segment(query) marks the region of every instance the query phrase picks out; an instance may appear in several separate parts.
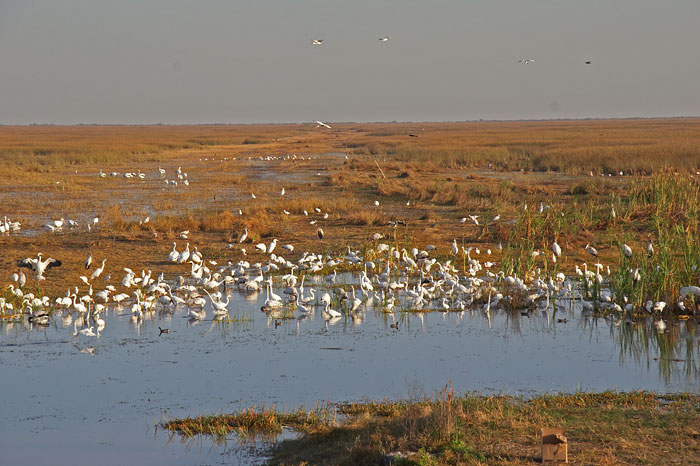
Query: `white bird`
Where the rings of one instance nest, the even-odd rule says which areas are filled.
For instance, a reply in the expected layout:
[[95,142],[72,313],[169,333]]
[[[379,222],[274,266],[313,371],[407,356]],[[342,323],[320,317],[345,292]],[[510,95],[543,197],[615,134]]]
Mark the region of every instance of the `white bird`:
[[561,248],[556,241],[554,241],[552,246],[553,252],[556,257],[560,257],[561,255]]
[[330,299],[326,301],[324,299],[325,307],[323,313],[324,318],[327,318],[327,320],[339,317],[343,316],[342,315],[341,313],[333,309],[330,309]]
[[272,253],[276,247],[278,239],[274,238],[270,244],[267,249],[267,253]]
[[20,288],[23,288],[26,283],[27,279],[25,274],[19,268],[16,274],[17,274],[17,280],[15,280]]
[[44,280],[45,278],[43,275],[47,270],[53,267],[57,267],[61,265],[61,261],[52,258],[48,258],[42,261],[42,253],[38,253],[36,259],[26,258],[18,261],[18,267],[24,267],[29,268],[35,271],[37,280]]
[[214,308],[214,312],[217,314],[221,314],[226,313],[228,312],[227,307],[229,303],[230,299],[230,296],[227,296],[227,299],[225,303],[223,301],[219,301],[215,300],[209,292],[205,289],[205,292],[209,297]]
[[528,64],[533,62],[536,60],[532,59],[520,59],[519,61],[518,59],[518,63]]
[[280,194],[282,196],[286,195],[285,194],[285,188],[283,187]]
[[390,36],[383,36],[385,37],[380,37],[379,40],[381,42],[388,42],[390,40]]
[[267,248],[265,244],[263,243],[259,243],[255,245],[256,250],[257,250],[263,253],[267,252]]
[[104,269],[105,265],[106,259],[103,259],[102,262],[101,266],[99,268],[95,269],[90,278],[90,280],[94,280],[94,279],[99,277],[102,273]]
[[189,259],[190,255],[189,247],[189,243],[186,244],[186,249],[181,252],[178,259],[177,263],[183,263],[187,261]]
[[85,268],[86,270],[89,269],[93,261],[92,254],[91,251],[85,261]]
[[331,126],[321,121],[317,120],[315,120],[315,123],[317,123],[317,128],[322,126],[326,128],[331,129]]
[[651,240],[649,240],[647,246],[647,253],[649,257],[653,256],[654,254],[654,249],[653,244]]
[[[83,329],[78,332],[79,334],[84,336],[89,337],[98,336],[94,333],[93,328],[95,327],[91,326],[90,327]],[[76,336],[78,335],[73,335]]]
[[312,39],[311,41],[311,45],[323,45],[324,40],[322,39]]
[[244,231],[239,238],[239,243],[243,243],[247,238],[248,234],[248,230],[246,226],[244,229]]
[[628,258],[632,256],[632,252],[631,247],[624,243],[623,244],[621,247],[622,251]]
[[298,310],[304,314],[306,314],[310,312],[309,308],[305,306],[301,303],[299,301],[299,295],[297,295],[296,298],[296,305]]
[[168,257],[168,261],[171,262],[177,262],[179,258],[179,254],[177,250],[176,249],[176,242],[172,242],[172,249],[169,254]]

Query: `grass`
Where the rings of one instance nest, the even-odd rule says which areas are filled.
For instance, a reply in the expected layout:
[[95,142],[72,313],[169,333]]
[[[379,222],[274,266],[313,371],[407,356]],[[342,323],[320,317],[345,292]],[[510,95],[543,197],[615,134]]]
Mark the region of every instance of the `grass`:
[[[15,260],[41,251],[63,259],[64,267],[50,271],[53,278],[40,284],[46,294],[64,293],[64,280],[76,279],[87,251],[107,259],[108,269],[119,271],[123,266],[163,270],[169,277],[180,270],[162,260],[181,231],[190,230],[189,242],[211,252],[212,259],[236,261],[241,258],[240,247],[226,249],[247,226],[251,243],[277,238],[296,247],[292,259],[308,248],[338,254],[348,245],[363,247],[372,232],[381,232],[397,246],[420,247],[435,243],[439,254],[446,255],[451,241],[485,250],[503,246],[503,252],[490,257],[506,273],[527,277],[539,270],[550,276],[559,271],[573,275],[575,266],[592,259],[582,250],[586,242],[596,246],[612,275],[604,277],[620,303],[626,297],[639,309],[647,300],[677,303],[680,287],[698,282],[698,184],[693,172],[699,165],[700,119],[684,119],[548,122],[334,125],[334,132],[318,132],[311,125],[0,127],[0,159],[5,169],[0,180],[0,214],[21,221],[29,236],[0,236],[0,266],[11,269]],[[93,216],[102,217],[97,232],[43,233],[43,223],[62,216],[84,222]],[[191,186],[165,187],[156,170],[165,167],[168,180],[179,165],[188,173]],[[148,175],[145,181],[96,176],[100,169],[107,173],[139,170]],[[555,265],[551,261],[551,242],[556,239],[565,252]],[[624,241],[636,252],[631,261],[623,261],[618,250]],[[654,241],[658,255],[647,261],[643,252],[648,238]],[[643,281],[631,285],[628,268],[639,268]],[[480,225],[458,223],[460,218],[478,214]],[[316,238],[316,227],[322,226],[326,234],[322,242]],[[297,159],[261,160],[296,153]],[[346,150],[351,157],[319,154]],[[598,176],[623,171],[637,176]],[[244,245],[253,260],[259,260],[250,244]],[[385,225],[397,219],[406,223],[395,228]],[[550,207],[540,214],[539,204]],[[489,221],[498,213],[502,221]],[[152,222],[139,224],[148,215]]]
[[618,393],[614,392],[542,395],[529,399],[506,396],[488,396],[473,394],[457,396],[449,383],[434,399],[354,403],[336,406],[339,418],[329,414],[328,406],[323,412],[299,410],[290,414],[278,413],[272,408],[244,410],[238,413],[167,422],[164,426],[188,437],[200,434],[210,434],[219,439],[242,428],[246,434],[252,430],[278,434],[283,424],[304,433],[301,437],[272,445],[270,464],[299,465],[323,464],[342,465],[380,464],[384,456],[393,452],[403,452],[405,457],[396,464],[417,465],[506,464],[530,464],[540,460],[540,428],[545,427],[563,427],[567,432],[570,462],[582,464],[689,464],[695,462],[700,450],[700,396],[693,394],[660,395],[647,392]]
[[[436,245],[439,260],[450,259],[465,271],[466,254],[450,255],[451,240],[471,249],[471,257],[497,262],[495,270],[524,277],[552,277],[559,272],[575,276],[576,267],[590,271],[579,278],[586,299],[597,300],[608,287],[617,305],[631,304],[633,317],[650,300],[668,302],[664,314],[679,314],[679,287],[697,284],[700,276],[700,186],[700,118],[681,119],[333,125],[333,131],[317,131],[313,125],[0,127],[0,215],[22,222],[23,234],[0,235],[0,268],[12,273],[19,258],[34,256],[39,251],[63,261],[63,266],[49,271],[45,282],[29,281],[28,290],[54,298],[78,283],[89,250],[98,261],[107,257],[106,273],[92,285],[97,289],[120,281],[123,267],[164,272],[169,280],[188,270],[165,260],[173,240],[181,251],[186,240],[222,264],[242,260],[245,246],[250,263],[270,260],[254,251],[254,243],[274,239],[295,245],[294,253],[275,251],[293,261],[306,250],[342,257],[347,246],[364,251],[365,259],[376,259],[367,238],[376,231],[385,234],[383,241],[398,249]],[[222,416],[175,421],[167,426],[187,436],[208,433],[222,440],[231,432],[253,435],[289,426],[306,433],[305,437],[279,445],[274,462],[288,464],[374,464],[386,453],[400,449],[411,453],[405,464],[530,463],[539,456],[538,428],[546,424],[566,427],[571,443],[571,457],[578,462],[599,464],[693,462],[698,454],[698,402],[696,394],[665,398],[646,393],[543,396],[527,400],[509,397],[457,396],[448,386],[436,399],[352,404],[337,407],[341,422],[329,406],[287,413],[264,407]],[[649,358],[657,346],[662,374],[667,381],[680,359],[687,377],[695,377],[699,369],[696,345],[686,344],[686,355],[676,350],[680,329],[658,334],[651,323],[633,319],[617,327],[620,358]],[[61,217],[77,219],[84,227],[56,234],[44,232],[43,223]],[[189,174],[190,186],[165,186],[156,169],[163,167],[169,180],[179,165]],[[145,180],[97,176],[98,170],[147,173]],[[97,230],[85,232],[84,223],[95,215],[101,218]],[[684,333],[697,334],[697,321],[693,318],[684,324]],[[562,246],[562,257],[551,261],[553,240]],[[235,241],[245,226],[249,231],[249,241],[241,246]],[[589,242],[600,251],[595,260],[582,249]],[[687,313],[697,312],[697,303],[689,296],[684,303]],[[15,305],[21,304],[5,287],[0,295]],[[478,214],[479,226],[458,219]],[[648,239],[656,246],[652,258],[645,254]],[[632,246],[631,259],[621,253],[622,243]],[[594,300],[598,316],[611,313]],[[515,297],[509,305],[516,310],[525,297]],[[593,271],[596,259],[604,264],[598,276]],[[315,234],[319,225],[326,231],[322,241]],[[188,240],[179,239],[182,230],[190,230]]]
[[335,418],[335,412],[326,406],[319,404],[315,410],[308,411],[301,408],[294,412],[278,411],[272,407],[253,407],[229,414],[170,420],[161,424],[165,429],[176,432],[188,438],[201,434],[211,435],[218,441],[225,441],[228,434],[235,433],[242,437],[270,437],[282,432],[283,428],[292,428],[300,430],[332,422]]

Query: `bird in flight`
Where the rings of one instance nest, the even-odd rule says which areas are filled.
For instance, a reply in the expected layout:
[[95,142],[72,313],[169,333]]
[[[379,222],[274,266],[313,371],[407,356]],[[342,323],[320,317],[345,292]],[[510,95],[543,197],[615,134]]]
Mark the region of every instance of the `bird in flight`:
[[323,45],[324,41],[323,39],[312,39],[311,44],[312,45]]
[[536,60],[533,59],[521,59],[517,61],[519,62],[517,63],[521,63],[526,64],[532,63]]
[[383,36],[385,37],[380,37],[379,40],[381,42],[388,42],[390,40],[390,36]]
[[322,126],[327,128],[331,129],[331,126],[321,121],[317,120],[315,120],[316,125],[317,123],[317,128]]
[[591,60],[587,60],[586,59],[585,64],[589,65],[593,63],[592,62]]

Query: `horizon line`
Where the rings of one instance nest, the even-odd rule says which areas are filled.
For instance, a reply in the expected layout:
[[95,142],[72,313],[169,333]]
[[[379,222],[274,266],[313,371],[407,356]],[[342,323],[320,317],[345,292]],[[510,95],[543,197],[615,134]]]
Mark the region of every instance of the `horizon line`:
[[[537,122],[595,121],[605,121],[614,120],[618,121],[633,120],[691,119],[700,118],[700,115],[681,115],[677,116],[605,117],[561,118],[535,118],[513,119],[478,119],[456,120],[419,120],[415,121],[407,120],[375,121],[336,121],[328,120],[328,122],[336,125],[355,124],[423,124],[446,123],[485,123],[498,122],[502,123]],[[302,122],[261,122],[243,123],[221,122],[183,123],[164,123],[160,122],[154,123],[68,123],[0,123],[0,127],[43,126],[229,126],[284,125],[312,125],[316,122],[311,120]]]

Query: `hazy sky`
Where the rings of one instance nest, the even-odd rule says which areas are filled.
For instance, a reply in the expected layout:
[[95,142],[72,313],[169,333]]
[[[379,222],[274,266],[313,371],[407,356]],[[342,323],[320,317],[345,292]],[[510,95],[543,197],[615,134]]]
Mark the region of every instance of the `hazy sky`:
[[[332,121],[390,121],[612,117],[700,115],[700,0],[393,0],[221,0],[0,0],[0,123],[109,123],[304,122],[316,119]],[[324,46],[310,46],[311,38],[325,39]],[[534,64],[517,64],[519,58],[534,58]],[[386,44],[377,40],[384,34],[392,37]]]

